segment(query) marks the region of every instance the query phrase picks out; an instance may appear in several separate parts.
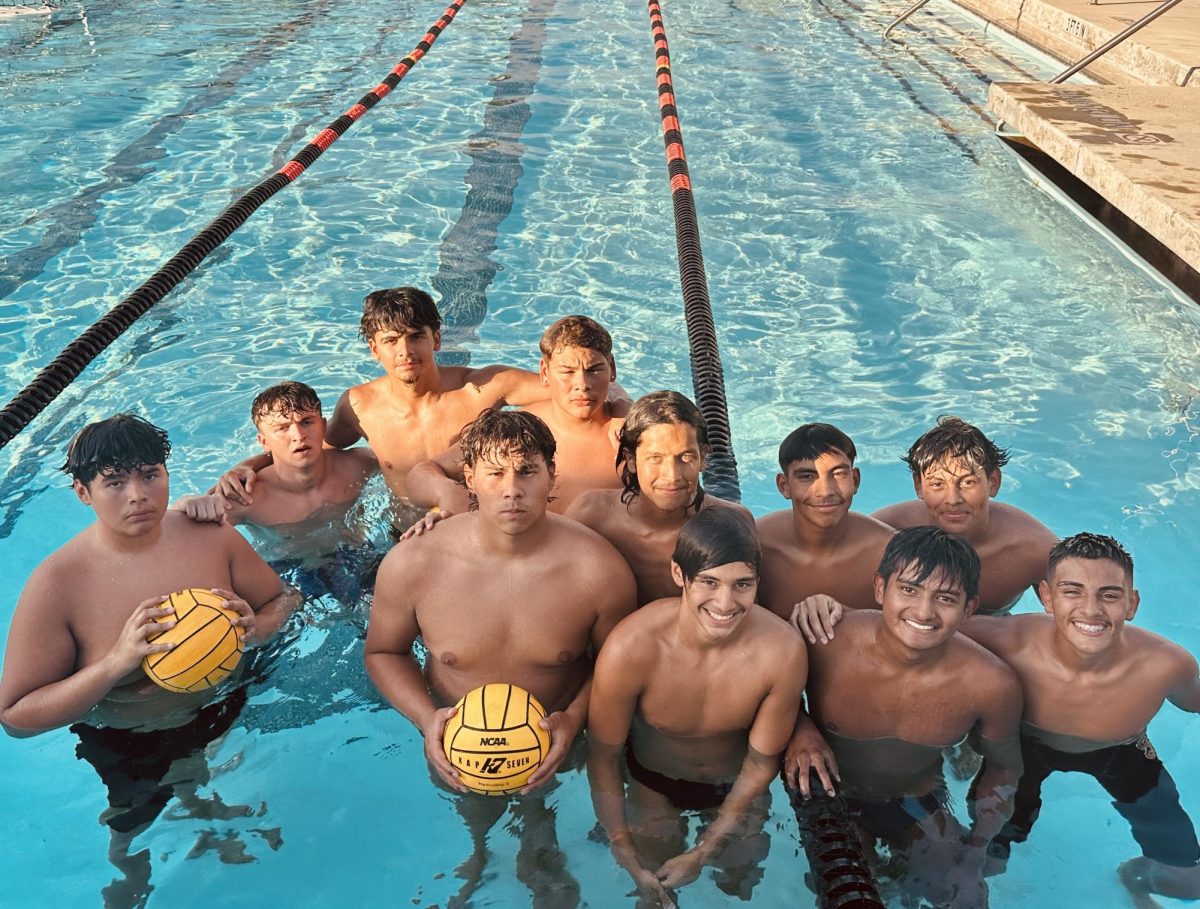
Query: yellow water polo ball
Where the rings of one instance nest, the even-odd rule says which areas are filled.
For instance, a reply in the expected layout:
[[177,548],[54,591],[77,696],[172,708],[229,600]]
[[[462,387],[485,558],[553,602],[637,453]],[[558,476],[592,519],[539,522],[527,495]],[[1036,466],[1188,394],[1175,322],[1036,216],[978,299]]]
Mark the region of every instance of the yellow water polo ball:
[[458,712],[447,722],[443,740],[444,752],[466,786],[476,792],[493,795],[510,794],[520,789],[544,759],[550,747],[550,734],[538,724],[547,715],[541,704],[526,690],[512,684],[492,683],[472,690],[457,703]]
[[197,692],[218,684],[237,667],[244,647],[241,635],[233,623],[240,616],[236,611],[222,606],[223,598],[204,588],[189,588],[172,593],[162,605],[171,607],[174,612],[155,620],[161,623],[174,619],[177,624],[154,638],[154,642],[171,642],[176,645],[169,651],[147,654],[142,663],[145,673],[161,687],[174,692]]

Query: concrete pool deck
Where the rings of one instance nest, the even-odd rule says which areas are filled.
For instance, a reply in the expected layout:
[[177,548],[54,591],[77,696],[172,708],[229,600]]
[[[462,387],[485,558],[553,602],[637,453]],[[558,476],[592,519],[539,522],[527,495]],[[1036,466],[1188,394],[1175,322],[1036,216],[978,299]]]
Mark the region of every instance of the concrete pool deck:
[[[1200,273],[1200,3],[1183,1],[1090,66],[1085,73],[1103,84],[994,83],[989,92],[989,108],[1009,126],[1101,196],[1195,271]],[[1043,51],[1067,64],[1074,63],[1153,9],[1161,0],[952,0],[960,6]]]

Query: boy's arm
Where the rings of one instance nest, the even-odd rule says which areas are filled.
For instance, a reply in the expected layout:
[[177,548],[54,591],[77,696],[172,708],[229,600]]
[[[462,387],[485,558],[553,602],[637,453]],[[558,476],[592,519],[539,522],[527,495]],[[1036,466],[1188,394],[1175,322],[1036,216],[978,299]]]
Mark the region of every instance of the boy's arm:
[[8,734],[18,738],[31,736],[78,720],[103,699],[117,683],[136,668],[146,654],[168,651],[173,645],[147,640],[175,624],[173,620],[159,624],[154,619],[172,613],[171,608],[162,606],[166,596],[148,598],[133,609],[112,649],[101,659],[77,670],[78,649],[61,609],[61,592],[56,590],[49,571],[39,568],[26,586],[18,602],[11,623],[0,686],[0,722]]
[[358,416],[353,407],[350,398],[351,392],[355,389],[348,389],[339,398],[327,423],[325,437],[325,446],[335,448],[346,448],[352,445],[360,439],[365,438]]
[[1167,696],[1171,703],[1183,710],[1195,713],[1200,713],[1200,675],[1198,671],[1197,660],[1189,653],[1179,647],[1180,659],[1180,666],[1176,676],[1178,680],[1177,687]]
[[[590,632],[591,653],[599,654],[606,640],[615,627],[636,608],[636,585],[631,571],[618,554],[605,543],[601,543],[606,551],[596,564],[605,565],[603,586],[593,586],[597,613]],[[577,736],[587,722],[593,681],[589,676],[566,709],[550,714],[540,724],[551,733],[551,746],[545,758],[529,779],[521,793],[526,793],[551,778]]]
[[841,782],[834,753],[802,704],[798,712],[794,728],[784,756],[784,783],[790,788],[799,790],[803,798],[808,799],[811,795],[810,774],[815,771],[827,794],[832,797],[836,794],[836,783]]
[[364,665],[374,685],[390,704],[410,721],[423,736],[425,756],[447,785],[459,792],[468,792],[443,750],[443,739],[447,721],[456,713],[456,707],[438,708],[430,694],[420,666],[412,649],[420,630],[416,615],[414,594],[420,579],[409,566],[424,561],[420,554],[415,559],[406,558],[417,543],[394,549],[385,557],[378,571],[364,649]]
[[413,504],[428,508],[437,508],[447,515],[467,512],[470,507],[469,495],[462,480],[463,474],[460,448],[453,446],[434,458],[418,463],[408,473],[405,483],[406,495]]
[[778,670],[772,688],[759,706],[750,730],[748,751],[732,787],[722,803],[716,818],[693,848],[665,862],[656,874],[665,888],[677,888],[695,879],[705,865],[743,821],[750,806],[767,788],[780,769],[781,756],[789,742],[798,715],[807,674],[807,662],[804,645],[797,636],[792,646],[783,648],[784,652],[776,657]]
[[632,877],[639,891],[645,896],[659,899],[661,905],[668,905],[664,891],[653,871],[643,865],[634,843],[625,810],[625,792],[620,767],[634,712],[644,684],[638,653],[638,642],[617,640],[613,646],[600,653],[593,678],[594,699],[590,703],[588,715],[588,748],[587,769],[594,810],[607,835],[614,858]]
[[[230,554],[230,568],[233,591],[213,590],[229,600],[231,606],[244,614],[240,624],[245,630],[249,644],[263,643],[280,629],[288,617],[301,603],[303,599],[299,592],[285,585],[273,569],[262,559],[241,534],[231,528],[223,528]],[[238,602],[245,604],[245,609],[239,607]]]
[[994,681],[982,697],[985,707],[978,724],[971,734],[972,746],[984,757],[983,765],[971,789],[970,811],[972,823],[967,845],[981,850],[979,861],[983,861],[982,850],[1001,829],[1012,813],[1016,788],[1022,771],[1022,761],[1019,736],[1023,704],[1022,690],[1016,674],[1006,666],[996,666]]

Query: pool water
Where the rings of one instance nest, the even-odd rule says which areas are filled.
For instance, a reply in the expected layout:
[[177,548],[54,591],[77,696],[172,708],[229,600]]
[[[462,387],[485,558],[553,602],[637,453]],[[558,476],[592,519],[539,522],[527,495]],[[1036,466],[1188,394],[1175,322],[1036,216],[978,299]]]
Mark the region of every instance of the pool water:
[[[900,454],[941,413],[959,413],[1014,451],[1000,495],[1064,534],[1084,529],[1114,534],[1133,550],[1142,602],[1137,621],[1200,653],[1200,632],[1193,614],[1200,466],[1193,451],[1200,385],[1200,315],[1033,188],[994,137],[984,107],[989,81],[1046,78],[1050,71],[1016,48],[977,38],[978,29],[943,6],[921,12],[902,43],[881,44],[878,35],[892,12],[851,0],[683,2],[663,10],[724,365],[744,502],[758,514],[783,505],[772,487],[776,445],[799,422],[829,420],[855,437],[865,480],[856,505],[866,512],[912,494]],[[645,6],[608,0],[471,1],[400,87],[122,338],[0,455],[0,618],[6,618],[33,566],[90,520],[56,469],[70,436],[86,422],[132,408],[171,431],[173,492],[197,490],[254,445],[248,402],[265,385],[299,377],[332,403],[343,388],[377,374],[355,332],[362,297],[372,288],[409,284],[437,288],[448,322],[446,360],[534,365],[538,335],[554,317],[585,311],[613,330],[620,381],[635,395],[666,386],[689,391],[687,350]],[[60,0],[52,16],[0,21],[0,373],[11,396],[85,327],[146,278],[236,196],[285,161],[404,57],[444,8],[437,4],[281,0],[268,4]],[[362,621],[315,602],[310,623],[265,654],[244,713],[210,758],[212,794],[253,814],[223,821],[165,815],[133,842],[152,862],[152,906],[258,906],[266,899],[316,906],[446,905],[472,845],[451,801],[428,782],[419,735],[375,693],[361,666]],[[3,747],[2,905],[93,906],[111,877],[102,787],[63,730]],[[993,906],[1130,905],[1112,870],[1138,848],[1094,781],[1059,774],[1047,783],[1041,821],[991,888]],[[590,834],[595,823],[584,775],[570,772],[547,798],[568,867],[590,907],[632,905],[630,882]],[[785,794],[775,785],[768,857],[754,906],[806,905],[805,862]],[[1200,810],[1200,722],[1168,705],[1149,730],[1193,814]],[[520,824],[508,817],[493,827],[479,906],[527,906],[531,897],[513,873]],[[682,892],[685,906],[727,905],[710,872]]]

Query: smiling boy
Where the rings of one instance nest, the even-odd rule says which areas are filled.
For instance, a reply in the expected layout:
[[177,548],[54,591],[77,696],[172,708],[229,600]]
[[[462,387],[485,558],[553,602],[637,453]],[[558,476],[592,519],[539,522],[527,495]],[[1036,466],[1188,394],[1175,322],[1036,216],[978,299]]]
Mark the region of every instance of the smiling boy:
[[[629,872],[642,895],[669,905],[667,892],[695,879],[706,863],[747,864],[754,845],[746,839],[751,816],[765,817],[765,794],[779,767],[799,706],[806,675],[805,645],[786,623],[754,603],[761,558],[752,522],[732,509],[708,509],[689,519],[679,534],[669,569],[682,595],[649,604],[616,626],[597,660],[588,724],[589,774],[597,814],[606,831],[616,860]],[[707,824],[696,845],[686,850],[680,814],[685,810],[704,811]],[[620,773],[624,762],[629,776],[628,797]]]
[[657,391],[640,398],[630,409],[620,430],[616,457],[621,483],[621,489],[598,489],[583,493],[565,513],[599,533],[621,552],[636,577],[639,605],[676,594],[677,587],[669,567],[679,532],[689,518],[703,510],[714,508],[733,510],[752,520],[746,508],[705,493],[700,482],[708,447],[707,423],[695,404],[677,391]]
[[1147,737],[1147,726],[1166,700],[1188,712],[1200,712],[1200,679],[1195,658],[1177,645],[1149,631],[1129,626],[1139,606],[1139,595],[1133,584],[1133,562],[1127,551],[1112,537],[1081,533],[1058,542],[1049,555],[1049,575],[1038,587],[1045,613],[994,619],[976,617],[965,622],[961,630],[1003,658],[1019,675],[1026,701],[1021,740],[1025,766],[1011,821],[992,845],[992,855],[1003,864],[1012,843],[1026,840],[1040,812],[1042,783],[1054,772],[1078,772],[1093,776],[1113,799],[1113,807],[1127,820],[1144,854],[1122,865],[1121,878],[1134,895],[1154,892],[1186,899],[1200,898],[1200,848],[1192,822],[1180,804],[1178,789]]
[[979,614],[988,615],[1007,613],[1026,590],[1035,587],[1046,576],[1047,556],[1057,537],[1031,515],[1011,505],[992,501],[1001,487],[1001,468],[1008,462],[1008,453],[975,427],[954,416],[944,416],[913,444],[904,460],[911,469],[917,500],[891,505],[875,512],[874,517],[898,529],[933,524],[968,541],[977,552],[981,561]]
[[[807,798],[812,770],[831,794],[838,779],[860,834],[866,841],[882,840],[894,855],[906,858],[900,884],[909,895],[940,905],[971,907],[987,905],[983,877],[984,849],[1009,816],[1020,767],[1018,736],[1022,700],[1018,678],[999,658],[955,631],[978,606],[979,559],[965,540],[927,525],[901,531],[890,539],[873,581],[879,610],[847,610],[835,638],[809,652],[808,714],[801,714],[785,759],[785,779]],[[973,746],[990,760],[972,790],[972,827],[965,830],[949,810],[942,751],[970,737]]]

